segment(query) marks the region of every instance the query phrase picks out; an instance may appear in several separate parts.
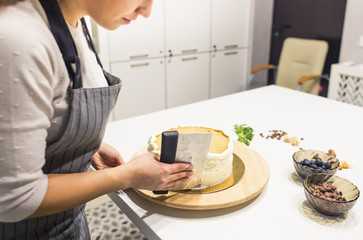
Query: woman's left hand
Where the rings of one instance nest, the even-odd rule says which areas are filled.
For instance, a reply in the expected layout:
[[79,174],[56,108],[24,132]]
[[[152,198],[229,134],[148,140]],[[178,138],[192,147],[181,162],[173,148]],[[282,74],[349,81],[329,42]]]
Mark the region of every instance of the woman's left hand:
[[100,147],[98,151],[94,154],[92,158],[93,162],[92,164],[96,169],[100,170],[115,167],[120,165],[124,163],[124,161],[119,152],[111,146],[103,142]]

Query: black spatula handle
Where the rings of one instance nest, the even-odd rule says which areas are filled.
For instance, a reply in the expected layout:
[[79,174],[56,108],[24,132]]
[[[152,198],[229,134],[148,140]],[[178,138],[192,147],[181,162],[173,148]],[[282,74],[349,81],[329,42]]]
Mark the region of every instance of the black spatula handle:
[[[178,135],[179,137],[178,131],[167,131],[162,133],[161,148],[160,162],[171,164],[175,162],[175,159],[178,141]],[[153,191],[154,194],[166,194],[169,192],[167,191]]]

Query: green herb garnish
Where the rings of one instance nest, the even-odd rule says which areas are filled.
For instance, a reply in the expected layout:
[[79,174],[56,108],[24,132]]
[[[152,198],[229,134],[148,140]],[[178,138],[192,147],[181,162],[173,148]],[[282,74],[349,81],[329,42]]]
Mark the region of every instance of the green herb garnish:
[[238,141],[244,143],[248,146],[250,145],[250,140],[251,142],[254,136],[253,131],[253,129],[245,124],[241,124],[241,125],[236,124],[234,125],[235,133],[236,133],[238,137]]

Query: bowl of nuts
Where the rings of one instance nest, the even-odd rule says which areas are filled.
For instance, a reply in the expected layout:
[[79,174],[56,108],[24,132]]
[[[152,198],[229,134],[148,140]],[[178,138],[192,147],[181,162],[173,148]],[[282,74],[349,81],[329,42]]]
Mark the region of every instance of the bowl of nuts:
[[292,157],[293,158],[293,162],[295,169],[300,176],[304,179],[308,176],[312,174],[316,174],[321,173],[334,175],[336,172],[340,164],[339,160],[336,157],[335,153],[331,150],[327,153],[322,151],[312,150],[301,150],[294,153]]
[[325,174],[313,174],[305,178],[304,183],[304,191],[308,201],[316,210],[324,214],[334,216],[342,214],[349,211],[354,205],[359,197],[360,193],[358,189],[354,184],[347,180],[343,178],[339,177],[335,175]]

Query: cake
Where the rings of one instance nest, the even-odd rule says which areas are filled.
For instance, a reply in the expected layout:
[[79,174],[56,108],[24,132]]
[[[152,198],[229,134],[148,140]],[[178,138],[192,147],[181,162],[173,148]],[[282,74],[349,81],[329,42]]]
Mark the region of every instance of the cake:
[[[228,178],[232,174],[233,152],[233,143],[231,139],[223,131],[215,129],[204,127],[181,127],[173,128],[166,131],[172,131],[176,130],[179,133],[212,133],[212,137],[209,150],[205,164],[204,170],[202,174],[202,178],[200,188],[205,188],[216,185],[222,182]],[[160,134],[154,135],[149,138],[148,145],[148,151],[156,154],[160,157],[161,143],[161,132]],[[196,187],[194,183],[190,184],[187,184],[185,189],[192,188]]]

